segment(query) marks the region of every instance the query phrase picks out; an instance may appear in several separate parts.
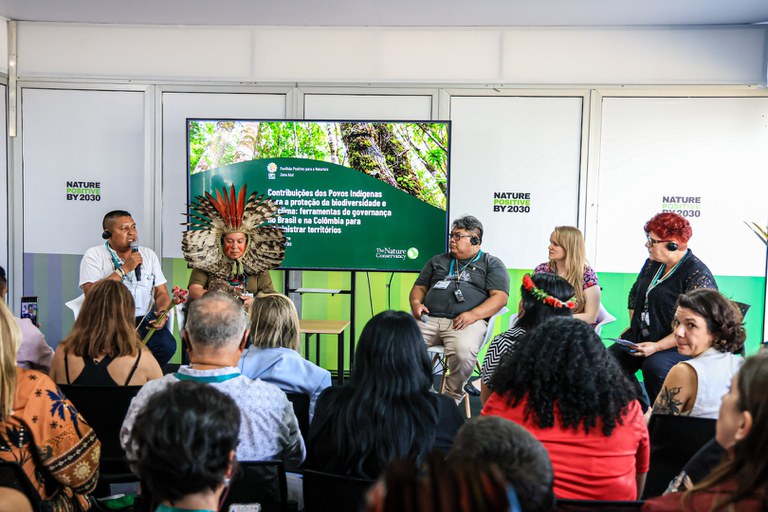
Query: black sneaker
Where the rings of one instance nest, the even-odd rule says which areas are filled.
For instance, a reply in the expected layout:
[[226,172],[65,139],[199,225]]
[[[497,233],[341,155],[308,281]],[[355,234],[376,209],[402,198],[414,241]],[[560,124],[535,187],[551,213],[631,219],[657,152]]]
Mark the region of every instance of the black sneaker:
[[481,395],[481,391],[474,386],[470,380],[469,382],[468,382],[464,385],[464,389],[466,393],[467,393],[471,396],[475,396],[476,397]]

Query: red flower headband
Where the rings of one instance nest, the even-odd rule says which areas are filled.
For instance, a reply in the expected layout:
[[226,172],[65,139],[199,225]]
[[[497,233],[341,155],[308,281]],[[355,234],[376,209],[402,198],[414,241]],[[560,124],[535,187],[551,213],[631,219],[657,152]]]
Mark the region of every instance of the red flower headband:
[[577,306],[572,298],[565,302],[551,295],[539,288],[535,286],[530,274],[525,274],[523,278],[523,288],[527,291],[535,298],[539,301],[553,308],[562,308],[573,309]]

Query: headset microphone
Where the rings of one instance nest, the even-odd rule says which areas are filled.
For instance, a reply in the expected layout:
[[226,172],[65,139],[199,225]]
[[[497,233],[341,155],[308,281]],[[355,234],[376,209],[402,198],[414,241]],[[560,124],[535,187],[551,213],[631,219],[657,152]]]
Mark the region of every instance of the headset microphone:
[[679,246],[677,242],[673,241],[669,241],[666,246],[668,250],[673,252],[678,250]]
[[475,236],[474,236],[470,238],[470,241],[471,245],[475,246],[480,245],[481,241],[479,237]]
[[102,238],[106,240],[112,237],[110,236],[112,235],[110,231],[105,229],[102,233]]

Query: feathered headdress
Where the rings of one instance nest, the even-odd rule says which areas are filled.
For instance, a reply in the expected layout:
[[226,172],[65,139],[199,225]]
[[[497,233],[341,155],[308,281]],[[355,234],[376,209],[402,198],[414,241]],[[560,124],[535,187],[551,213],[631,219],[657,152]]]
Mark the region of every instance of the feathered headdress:
[[[197,196],[189,207],[190,222],[182,224],[192,228],[183,233],[182,249],[186,261],[195,269],[199,269],[214,277],[229,279],[242,274],[254,274],[279,266],[284,257],[286,237],[280,228],[265,225],[270,218],[277,216],[278,207],[271,198],[267,198],[254,192],[246,199],[247,185],[242,186],[238,195],[233,184],[229,193],[226,188],[215,191],[216,197],[207,192],[202,196]],[[227,233],[240,232],[247,235],[247,245],[243,255],[235,261],[225,255],[222,245],[222,237]]]

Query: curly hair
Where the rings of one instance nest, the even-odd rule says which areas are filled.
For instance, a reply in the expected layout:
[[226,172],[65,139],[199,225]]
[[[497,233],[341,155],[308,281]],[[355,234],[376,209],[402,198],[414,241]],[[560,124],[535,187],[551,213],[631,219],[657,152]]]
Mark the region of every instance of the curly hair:
[[240,423],[240,412],[233,399],[209,385],[192,381],[182,381],[171,385],[151,396],[145,406],[137,416],[131,434],[132,443],[137,447],[135,455],[129,462],[158,502],[166,500],[172,503],[188,495],[215,489],[222,484],[231,464],[231,455],[237,446]]
[[[573,316],[573,310],[566,308],[555,308],[537,299],[521,285],[522,315],[518,317],[515,326],[528,331],[554,317],[569,317]],[[574,296],[574,288],[564,279],[554,274],[541,273],[530,276],[536,287],[564,302],[568,300]]]
[[[728,299],[717,290],[701,288],[679,296],[676,306],[690,310],[704,319],[708,330],[715,338],[713,345],[718,351],[734,353],[740,350],[744,345],[746,338],[742,315],[737,305]],[[673,330],[676,324],[673,319]]]
[[507,394],[507,403],[513,408],[526,399],[525,419],[532,417],[540,428],[552,428],[557,418],[562,428],[578,430],[582,426],[587,433],[601,422],[604,435],[610,436],[616,425],[620,424],[630,402],[636,398],[634,388],[614,358],[605,349],[600,339],[589,324],[573,318],[553,318],[528,333],[516,344],[493,375],[490,387],[501,395]]
[[672,240],[678,242],[681,249],[685,249],[689,240],[693,233],[689,221],[680,215],[670,212],[665,212],[654,215],[645,225],[644,228],[646,235],[652,231],[665,240]]

